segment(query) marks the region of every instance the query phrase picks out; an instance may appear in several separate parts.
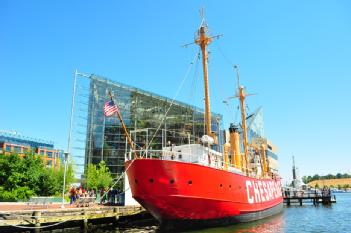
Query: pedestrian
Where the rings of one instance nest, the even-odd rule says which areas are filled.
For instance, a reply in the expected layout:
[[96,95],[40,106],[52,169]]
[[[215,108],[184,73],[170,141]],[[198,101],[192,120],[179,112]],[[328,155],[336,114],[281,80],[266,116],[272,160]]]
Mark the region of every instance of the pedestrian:
[[100,191],[100,204],[103,204],[104,203],[105,195],[104,197],[105,192],[104,188],[101,188]]
[[73,204],[75,202],[76,198],[76,191],[74,186],[73,185],[70,189],[69,193],[70,197],[70,204]]

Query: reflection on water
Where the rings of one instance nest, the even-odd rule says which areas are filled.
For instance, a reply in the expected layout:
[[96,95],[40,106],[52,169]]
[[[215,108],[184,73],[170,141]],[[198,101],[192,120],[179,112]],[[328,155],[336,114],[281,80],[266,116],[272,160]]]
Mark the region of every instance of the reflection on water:
[[277,215],[272,217],[248,223],[245,223],[237,224],[225,227],[216,228],[212,228],[203,230],[195,231],[190,231],[189,233],[205,232],[208,233],[249,233],[253,232],[266,233],[279,233],[284,232],[284,215],[285,214],[281,213]]
[[[284,232],[284,215],[285,214],[281,213],[277,215],[269,218],[265,218],[265,219],[247,223],[236,224],[224,227],[212,228],[198,230],[192,231],[185,231],[188,233],[204,233],[202,232],[209,233],[247,233],[255,232],[266,233],[279,233]],[[114,231],[109,230],[105,229],[100,229],[101,231],[96,232],[122,232],[131,233],[140,232],[149,233],[153,232],[160,233],[165,232],[161,230],[156,226],[143,226],[145,227],[122,228],[114,229]],[[176,231],[179,232],[181,231]]]

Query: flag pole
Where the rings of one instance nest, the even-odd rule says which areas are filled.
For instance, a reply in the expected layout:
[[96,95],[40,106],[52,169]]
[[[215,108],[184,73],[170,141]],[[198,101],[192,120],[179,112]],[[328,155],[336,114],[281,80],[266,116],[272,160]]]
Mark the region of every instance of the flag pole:
[[[115,102],[114,104],[117,106],[117,111],[116,111],[121,124],[128,141],[128,144],[129,142],[131,148],[134,153],[134,159],[138,158],[138,155],[136,153],[133,142],[129,134],[125,125],[122,117],[119,111],[118,107]],[[113,101],[111,91],[109,91],[109,95],[112,102]]]

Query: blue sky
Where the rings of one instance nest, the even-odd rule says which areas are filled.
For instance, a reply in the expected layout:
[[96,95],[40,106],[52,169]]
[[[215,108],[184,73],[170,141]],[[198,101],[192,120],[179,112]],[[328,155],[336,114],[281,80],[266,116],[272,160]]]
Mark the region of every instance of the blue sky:
[[[226,125],[234,118],[237,102],[232,101],[230,108],[221,102],[235,92],[236,84],[232,64],[239,64],[242,82],[249,92],[259,94],[249,98],[247,102],[251,110],[263,105],[264,111],[266,136],[279,147],[281,174],[286,178],[291,177],[291,155],[295,156],[301,175],[307,175],[343,172],[351,172],[349,143],[351,128],[350,124],[351,50],[351,3],[347,1],[182,1],[101,1],[93,3],[86,1],[62,1],[58,2],[38,1],[0,1],[0,80],[1,86],[0,97],[2,104],[0,119],[0,129],[15,130],[27,136],[36,137],[55,141],[57,147],[66,149],[74,70],[101,75],[120,82],[170,97],[174,96],[188,66],[199,49],[194,45],[183,49],[181,45],[192,42],[200,22],[199,9],[205,6],[205,15],[212,34],[225,34],[211,44],[209,70],[212,110],[224,114]],[[197,80],[193,70],[177,99],[201,107],[202,88],[201,68]],[[196,82],[196,93],[192,94],[194,86]],[[194,94],[200,101],[195,101]]]

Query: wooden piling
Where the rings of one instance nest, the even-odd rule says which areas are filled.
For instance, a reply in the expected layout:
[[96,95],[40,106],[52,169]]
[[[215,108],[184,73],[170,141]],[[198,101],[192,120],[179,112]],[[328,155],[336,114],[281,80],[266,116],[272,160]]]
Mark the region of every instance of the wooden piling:
[[42,231],[40,230],[41,224],[41,211],[34,211],[33,215],[34,217],[35,224],[34,224],[36,228],[34,230],[35,233],[39,233]]

